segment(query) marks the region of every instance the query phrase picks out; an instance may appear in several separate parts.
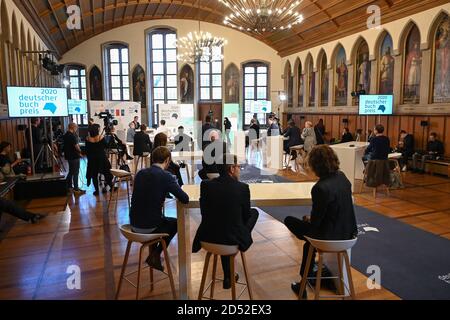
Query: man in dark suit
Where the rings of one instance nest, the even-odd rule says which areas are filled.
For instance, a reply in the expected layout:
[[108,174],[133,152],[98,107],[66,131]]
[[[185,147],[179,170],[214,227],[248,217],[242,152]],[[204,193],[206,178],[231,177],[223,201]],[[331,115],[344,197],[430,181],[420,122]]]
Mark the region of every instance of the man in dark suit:
[[199,172],[199,177],[203,180],[208,180],[208,174],[219,174],[219,169],[217,164],[221,162],[224,154],[228,152],[228,146],[221,138],[220,140],[219,132],[214,130],[210,132],[210,136],[209,138],[210,142],[206,143],[205,147],[203,151],[202,168]]
[[[303,254],[300,273],[303,277],[306,266],[307,257],[310,246],[309,242],[304,238],[305,235],[314,239],[327,240],[348,240],[357,236],[357,228],[352,197],[351,184],[344,174],[339,169],[339,161],[335,152],[328,145],[321,145],[314,148],[310,153],[308,163],[310,167],[319,178],[319,180],[313,188],[311,192],[313,205],[312,207],[311,216],[304,217],[303,221],[295,217],[287,217],[284,222],[287,228],[299,239],[306,241],[303,248]],[[300,287],[298,282],[291,285],[292,290],[298,294]],[[312,269],[310,269],[307,274],[313,276]]]
[[341,138],[341,143],[345,143],[354,141],[353,135],[352,135],[347,127],[345,127]]
[[210,115],[207,115],[205,118],[205,122],[202,126],[202,135],[200,141],[201,145],[203,151],[207,145],[211,142],[209,139],[211,132],[212,131],[217,130],[212,124],[212,119]]
[[[166,171],[171,161],[171,152],[165,147],[157,147],[152,154],[152,161],[153,165],[149,168],[144,169],[138,172],[135,178],[130,213],[130,223],[134,232],[147,234],[158,233],[166,233],[170,235],[165,238],[167,247],[177,232],[177,222],[176,218],[168,218],[164,216],[163,211],[164,202],[168,193],[172,194],[181,202],[185,204],[189,203],[189,197],[181,188],[173,175]],[[160,255],[163,249],[161,245],[152,247],[152,253],[146,260],[149,265],[155,269],[163,271]]]
[[[240,251],[247,251],[253,242],[251,233],[257,221],[259,215],[257,210],[250,207],[250,190],[248,185],[243,183],[239,182],[240,168],[235,155],[225,154],[222,159],[221,164],[218,165],[219,169],[220,177],[209,181],[203,181],[201,185],[200,204],[202,220],[194,239],[193,248],[193,252],[198,252],[201,248],[201,242],[207,242],[226,245],[238,245]],[[228,256],[221,257],[224,276],[224,281],[223,286],[225,290],[231,288],[230,260]]]
[[133,154],[136,156],[141,156],[145,153],[150,153],[152,149],[152,143],[149,136],[146,132],[147,128],[145,124],[141,124],[141,131],[136,133],[134,137],[134,147]]
[[365,155],[362,161],[375,160],[387,160],[390,152],[390,139],[384,135],[384,125],[378,124],[374,130],[375,136],[371,138],[368,146],[365,151]]
[[182,126],[178,127],[178,135],[175,136],[174,140],[175,146],[174,151],[191,151],[193,147],[193,145],[189,146],[193,141],[192,137],[184,133],[184,128],[185,127]]
[[269,126],[267,132],[267,136],[276,136],[280,135],[279,128],[278,124],[277,123],[275,115],[271,114],[273,115],[270,115],[268,120]]
[[402,157],[399,159],[399,163],[402,169],[402,171],[406,171],[407,170],[407,166],[408,160],[410,157],[411,159],[414,154],[414,140],[413,135],[409,134],[404,130],[401,130],[400,135],[401,142],[400,140],[398,151],[402,153]]
[[[303,141],[301,137],[301,133],[300,129],[296,126],[295,121],[291,119],[289,122],[289,126],[283,136],[289,138],[289,140],[284,141],[284,151],[289,154],[290,152],[290,147],[297,146],[303,144]],[[292,161],[296,159],[297,155],[295,151],[293,151],[292,157]]]

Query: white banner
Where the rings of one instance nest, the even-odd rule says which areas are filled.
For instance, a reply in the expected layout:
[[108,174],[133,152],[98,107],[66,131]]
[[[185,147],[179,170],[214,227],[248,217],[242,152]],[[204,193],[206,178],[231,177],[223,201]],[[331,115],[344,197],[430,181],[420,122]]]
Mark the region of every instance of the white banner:
[[107,101],[106,101],[90,101],[89,103],[90,117],[94,119],[94,122],[98,124],[103,128],[104,126],[104,121],[97,116],[102,112],[109,112],[119,124],[115,127],[117,136],[123,141],[126,141],[126,132],[128,128],[129,123],[133,121],[135,116],[139,116],[139,121],[141,124],[141,104],[138,102]]
[[184,129],[184,133],[194,138],[195,138],[194,121],[194,106],[191,104],[159,104],[159,120],[166,120],[166,126],[171,130],[172,136],[178,135],[178,127],[183,125]]

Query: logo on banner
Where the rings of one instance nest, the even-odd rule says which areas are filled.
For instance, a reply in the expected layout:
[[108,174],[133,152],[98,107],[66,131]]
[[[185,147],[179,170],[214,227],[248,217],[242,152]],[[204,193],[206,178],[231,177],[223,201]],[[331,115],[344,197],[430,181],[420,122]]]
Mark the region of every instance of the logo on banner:
[[45,111],[49,111],[53,114],[55,114],[56,110],[57,110],[57,106],[53,103],[48,103],[44,106],[43,110]]

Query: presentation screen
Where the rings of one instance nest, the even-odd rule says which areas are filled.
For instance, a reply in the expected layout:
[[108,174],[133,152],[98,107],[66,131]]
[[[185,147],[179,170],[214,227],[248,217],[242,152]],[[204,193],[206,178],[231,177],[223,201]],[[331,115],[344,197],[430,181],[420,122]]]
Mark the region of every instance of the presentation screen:
[[63,117],[68,116],[68,107],[67,88],[47,88],[25,87],[7,87],[8,107],[9,118],[49,117]]
[[259,114],[266,113],[271,113],[272,111],[272,105],[271,101],[264,100],[260,100],[258,101],[250,101],[250,112],[253,113]]
[[361,95],[359,98],[359,115],[393,115],[393,95]]
[[83,115],[87,114],[87,101],[85,100],[73,100],[69,99],[68,102],[68,110],[70,115]]

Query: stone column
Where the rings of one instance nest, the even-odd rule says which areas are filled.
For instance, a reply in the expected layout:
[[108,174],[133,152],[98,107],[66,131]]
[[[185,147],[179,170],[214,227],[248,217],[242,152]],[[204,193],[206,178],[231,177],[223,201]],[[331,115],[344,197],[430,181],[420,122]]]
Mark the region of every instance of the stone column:
[[314,69],[315,75],[315,103],[314,108],[316,109],[319,107],[320,103],[320,78],[319,69],[318,71],[315,67]]
[[403,56],[402,54],[398,54],[394,56],[395,66],[394,64],[393,84],[394,106],[394,111],[396,107],[402,103],[401,99],[402,85],[403,83],[402,78],[402,70]]
[[353,106],[353,99],[351,95],[351,93],[353,90],[354,69],[354,65],[352,64],[347,64],[348,71],[348,75],[347,94],[347,106]]
[[378,61],[374,58],[375,59],[371,60],[371,73],[370,86],[370,90],[369,94],[375,94],[379,91],[377,90],[378,86]]
[[432,101],[433,93],[433,88],[430,84],[429,79],[431,80],[431,85],[433,83],[434,79],[431,79],[432,73],[433,75],[432,54],[432,49],[427,49],[422,51],[422,60],[420,80],[420,105],[426,105]]
[[328,98],[328,103],[329,101],[328,107],[333,107],[334,105],[334,68],[330,66],[328,69],[329,75],[329,79]]

